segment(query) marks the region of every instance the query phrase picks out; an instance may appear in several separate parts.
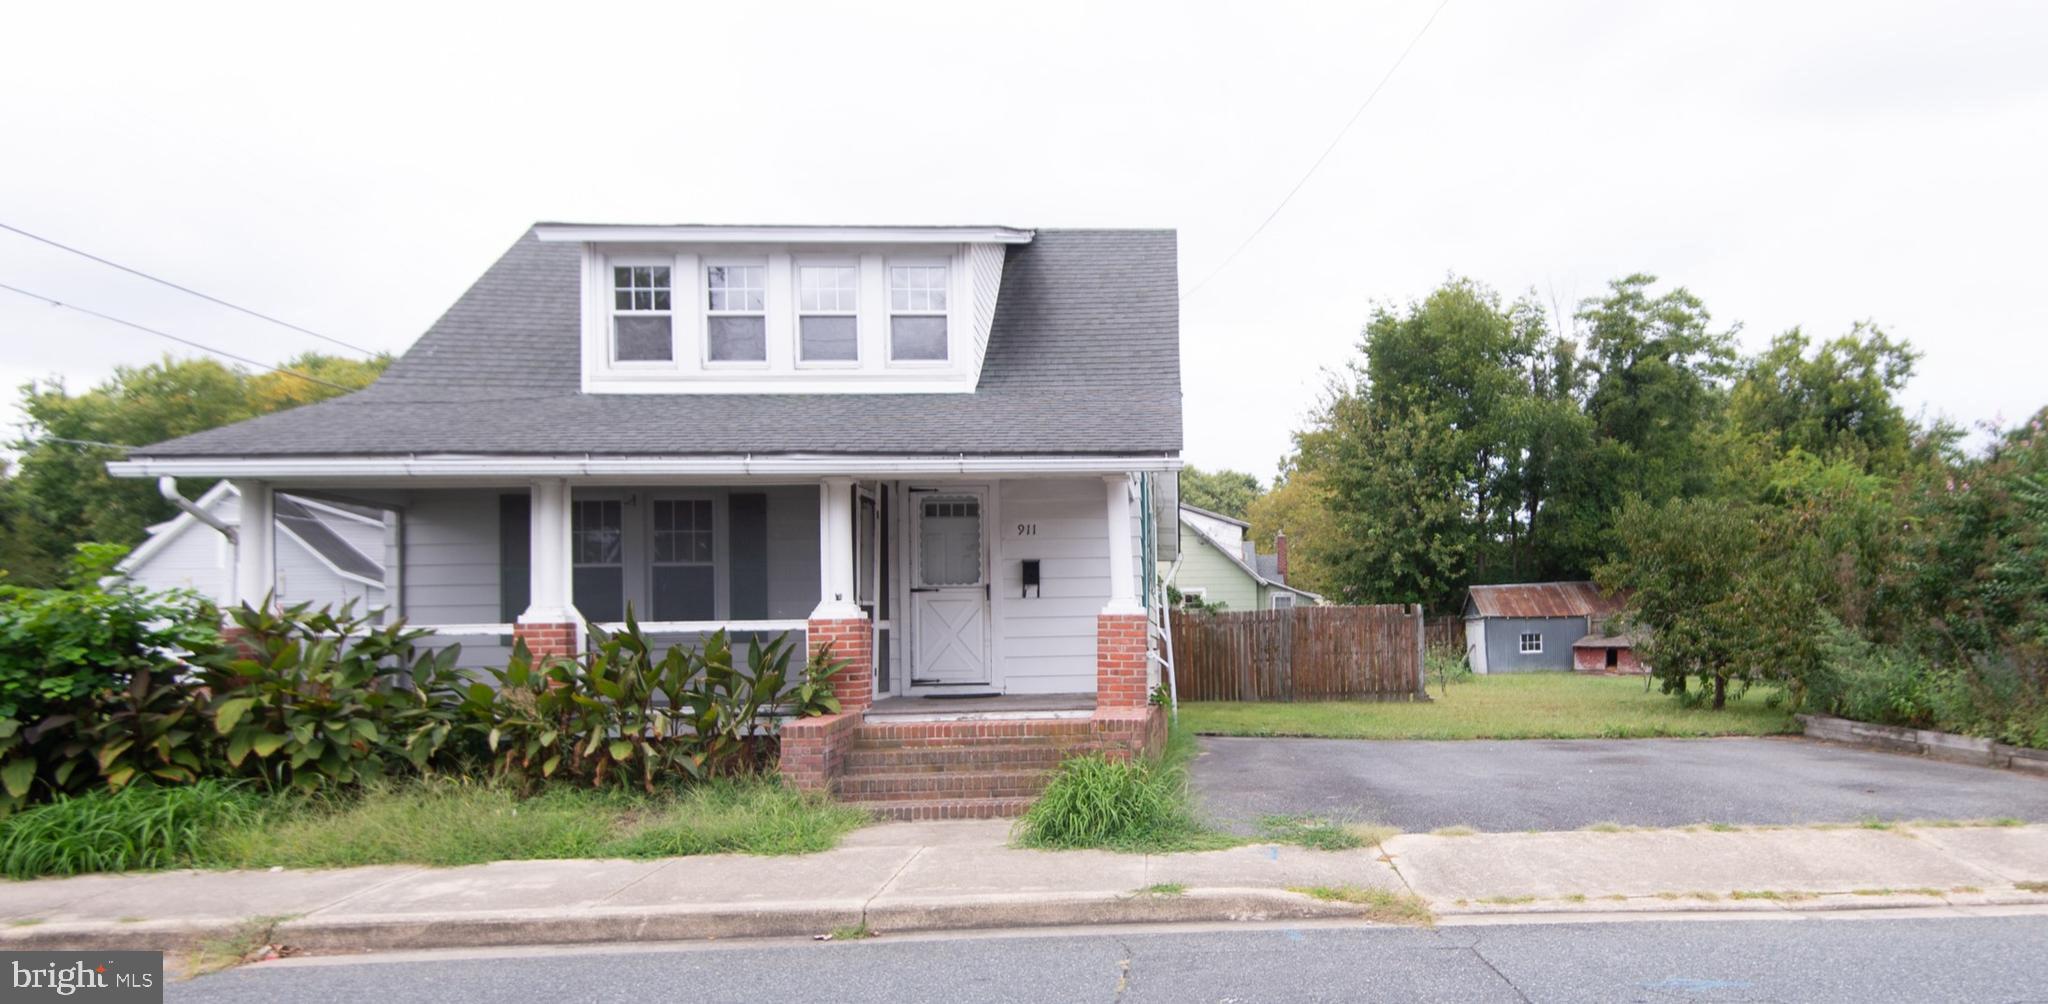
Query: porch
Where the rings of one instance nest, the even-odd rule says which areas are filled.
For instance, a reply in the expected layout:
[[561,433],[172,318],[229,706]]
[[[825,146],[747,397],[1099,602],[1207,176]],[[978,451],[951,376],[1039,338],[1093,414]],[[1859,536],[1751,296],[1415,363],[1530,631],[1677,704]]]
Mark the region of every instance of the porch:
[[[463,645],[463,666],[502,665],[517,641],[539,655],[574,655],[630,616],[661,645],[694,645],[717,629],[743,640],[790,635],[801,653],[825,648],[846,664],[834,681],[843,714],[789,724],[784,734],[784,773],[793,783],[867,801],[913,801],[905,813],[1001,813],[1015,808],[1016,785],[1042,782],[1045,760],[1083,749],[1148,749],[1150,689],[1158,676],[1148,620],[1152,508],[1145,474],[912,480],[829,477],[801,482],[733,478],[717,484],[628,483],[552,478],[522,484],[411,486],[237,480],[248,526],[275,524],[274,493],[333,499],[385,513],[385,616],[432,632],[435,643]],[[843,778],[903,759],[880,753],[900,741],[962,748],[959,755],[923,751],[921,763],[956,774],[947,784],[896,776]],[[276,584],[271,534],[244,534],[235,557],[244,600],[261,601],[260,584]],[[960,808],[961,772],[1008,764],[979,807]],[[987,755],[990,747],[1006,747],[1016,757]]]

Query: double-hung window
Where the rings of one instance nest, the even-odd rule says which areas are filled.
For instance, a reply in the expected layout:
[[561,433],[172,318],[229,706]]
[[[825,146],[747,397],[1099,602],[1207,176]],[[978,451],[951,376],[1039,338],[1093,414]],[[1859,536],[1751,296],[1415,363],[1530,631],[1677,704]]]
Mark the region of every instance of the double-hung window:
[[612,359],[616,362],[667,362],[673,360],[671,268],[666,265],[613,265]]
[[766,266],[759,264],[711,264],[705,269],[707,293],[705,360],[710,363],[761,363],[766,361]]
[[654,499],[650,511],[652,540],[651,573],[653,619],[664,621],[699,621],[715,619],[713,504],[707,499]]
[[830,362],[853,362],[858,360],[857,318],[859,271],[854,265],[798,265],[798,361],[805,363]]
[[620,500],[574,500],[571,505],[572,525],[572,585],[576,607],[586,619],[606,623],[620,621],[624,615],[623,505]]
[[948,271],[945,265],[891,265],[888,269],[890,301],[889,357],[891,361],[944,361],[948,359]]

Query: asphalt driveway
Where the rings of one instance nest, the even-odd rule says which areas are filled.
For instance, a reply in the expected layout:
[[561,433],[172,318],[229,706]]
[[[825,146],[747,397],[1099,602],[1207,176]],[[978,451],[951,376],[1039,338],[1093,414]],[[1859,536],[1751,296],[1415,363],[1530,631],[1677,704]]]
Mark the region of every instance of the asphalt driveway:
[[1389,824],[1410,833],[1463,824],[1488,832],[1577,829],[1600,822],[1662,827],[1702,823],[1791,824],[1866,820],[2014,818],[2048,822],[2048,779],[2014,771],[1954,764],[1797,738],[1411,741],[1203,737],[1191,774],[1198,807],[1213,824],[1252,833],[1261,818],[1273,815],[1306,815]]

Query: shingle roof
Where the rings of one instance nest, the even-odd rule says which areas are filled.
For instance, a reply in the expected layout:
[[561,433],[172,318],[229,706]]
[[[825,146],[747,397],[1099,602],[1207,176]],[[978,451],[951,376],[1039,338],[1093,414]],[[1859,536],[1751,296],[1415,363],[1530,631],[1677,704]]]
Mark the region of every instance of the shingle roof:
[[1603,595],[1594,583],[1585,581],[1473,586],[1469,591],[1471,602],[1479,616],[1527,618],[1606,616],[1619,611],[1622,605],[1619,599]]
[[362,392],[133,450],[131,457],[366,455],[457,453],[659,455],[814,453],[905,454],[1161,454],[1181,449],[1176,240],[1172,231],[1040,230],[1030,244],[1010,245],[980,384],[973,394],[627,395],[583,394],[580,389],[579,247],[522,236],[379,381]]

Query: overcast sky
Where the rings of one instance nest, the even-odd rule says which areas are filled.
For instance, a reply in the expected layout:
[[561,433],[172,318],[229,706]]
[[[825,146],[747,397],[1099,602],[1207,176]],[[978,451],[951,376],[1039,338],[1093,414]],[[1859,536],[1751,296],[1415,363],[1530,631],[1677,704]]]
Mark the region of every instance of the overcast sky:
[[[401,351],[532,221],[982,223],[1177,228],[1183,287],[1213,272],[1299,178],[1436,7],[1436,0],[1312,4],[884,3],[579,4],[545,12],[506,5],[14,4],[0,64],[0,219],[365,346]],[[2048,401],[2048,55],[2048,3],[1527,2],[1451,0],[1399,72],[1277,221],[1182,306],[1187,459],[1270,476],[1322,376],[1351,357],[1371,304],[1414,300],[1452,273],[1566,306],[1639,269],[1692,289],[1752,349],[1793,324],[1824,336],[1871,318],[1926,352],[1908,403],[1967,422],[2023,417]],[[0,280],[269,361],[323,345],[0,232]],[[0,292],[5,385],[58,374],[79,388],[176,345]]]

